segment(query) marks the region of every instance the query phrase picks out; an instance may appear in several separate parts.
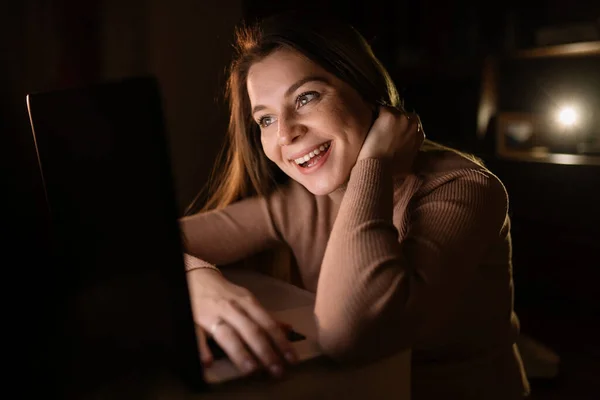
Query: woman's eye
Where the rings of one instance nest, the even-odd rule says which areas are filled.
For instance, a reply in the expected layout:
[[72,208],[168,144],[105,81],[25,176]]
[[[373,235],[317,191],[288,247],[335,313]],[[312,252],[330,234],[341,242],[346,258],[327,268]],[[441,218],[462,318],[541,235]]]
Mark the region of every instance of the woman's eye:
[[299,108],[307,104],[311,101],[319,96],[320,95],[316,92],[309,92],[301,94],[297,98],[297,107]]
[[262,128],[267,127],[273,123],[273,118],[269,116],[265,116],[265,117],[260,118],[258,122],[259,126],[264,127]]
[[[307,104],[316,98],[320,96],[318,92],[307,92],[299,95],[296,99],[297,109]],[[276,121],[272,116],[265,116],[258,119],[257,123],[261,128],[265,128],[269,126]]]

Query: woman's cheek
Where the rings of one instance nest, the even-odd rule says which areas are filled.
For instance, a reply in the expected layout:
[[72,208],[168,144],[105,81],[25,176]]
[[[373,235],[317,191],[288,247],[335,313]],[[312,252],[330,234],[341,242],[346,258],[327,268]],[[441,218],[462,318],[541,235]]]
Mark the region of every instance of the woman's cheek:
[[270,158],[272,150],[272,142],[269,138],[265,133],[261,133],[260,139],[263,150],[266,155]]
[[283,164],[283,158],[281,152],[281,147],[276,144],[278,143],[269,141],[270,142],[263,142],[263,149],[265,154],[269,160],[277,164]]

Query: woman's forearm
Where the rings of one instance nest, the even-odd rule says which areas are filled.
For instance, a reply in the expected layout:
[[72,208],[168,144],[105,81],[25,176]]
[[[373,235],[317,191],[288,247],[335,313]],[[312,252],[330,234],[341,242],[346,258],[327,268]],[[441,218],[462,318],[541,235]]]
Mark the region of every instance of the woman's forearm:
[[[180,226],[183,234],[186,253],[206,263],[213,265],[222,265],[236,262],[272,247],[281,241],[273,226],[265,199],[254,197],[233,204],[223,209],[197,214],[180,219]],[[190,266],[197,264],[201,261],[189,259]]]
[[390,166],[377,158],[359,161],[353,170],[331,234],[322,264],[317,293],[315,313],[318,320],[322,344],[335,354],[340,354],[353,347],[364,329],[370,329],[370,325],[393,304],[399,316],[403,296],[402,292],[409,289],[400,287],[407,284],[407,270],[403,265],[398,238],[398,232],[392,222],[393,208],[393,184]]
[[[392,175],[388,165],[376,159],[367,159],[356,165],[351,175],[340,210],[332,231],[321,269],[316,299],[315,313],[318,321],[321,344],[334,356],[362,356],[361,352],[376,354],[378,349],[387,352],[414,345],[415,340],[424,341],[433,336],[462,298],[482,259],[494,241],[499,240],[507,216],[507,199],[505,189],[498,179],[487,172],[474,169],[457,170],[423,184],[422,194],[411,196],[411,203],[407,210],[399,201],[397,219],[406,221],[407,226],[401,237],[394,223],[394,200]],[[398,195],[415,190],[422,184],[421,177],[408,176]]]

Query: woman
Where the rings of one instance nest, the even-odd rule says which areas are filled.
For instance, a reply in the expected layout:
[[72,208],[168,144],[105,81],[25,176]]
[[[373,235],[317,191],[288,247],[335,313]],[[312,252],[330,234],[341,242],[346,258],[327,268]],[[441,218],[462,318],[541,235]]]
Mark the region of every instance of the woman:
[[[231,67],[227,90],[230,107],[229,145],[218,186],[203,211],[180,219],[186,243],[186,264],[196,323],[217,341],[238,368],[249,373],[264,367],[279,377],[286,362],[294,363],[295,357],[281,327],[245,289],[226,281],[216,266],[238,261],[283,243],[291,249],[303,287],[316,293],[315,315],[321,348],[332,358],[351,363],[385,356],[411,347],[413,398],[520,399],[529,391],[516,344],[519,323],[513,311],[510,243],[507,196],[503,184],[474,158],[425,140],[417,117],[403,112],[396,88],[364,39],[351,26],[292,14],[271,18],[254,27],[238,31],[237,39],[238,55]],[[202,359],[209,364],[211,356],[202,340]]]

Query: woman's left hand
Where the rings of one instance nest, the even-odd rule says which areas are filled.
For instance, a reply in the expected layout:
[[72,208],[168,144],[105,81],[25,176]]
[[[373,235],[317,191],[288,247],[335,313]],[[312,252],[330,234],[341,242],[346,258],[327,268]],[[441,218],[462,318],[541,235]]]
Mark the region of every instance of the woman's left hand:
[[390,159],[395,158],[403,164],[403,168],[409,170],[425,138],[419,118],[416,114],[408,114],[387,106],[380,106],[378,116],[366,137],[358,156],[357,161],[369,158]]

